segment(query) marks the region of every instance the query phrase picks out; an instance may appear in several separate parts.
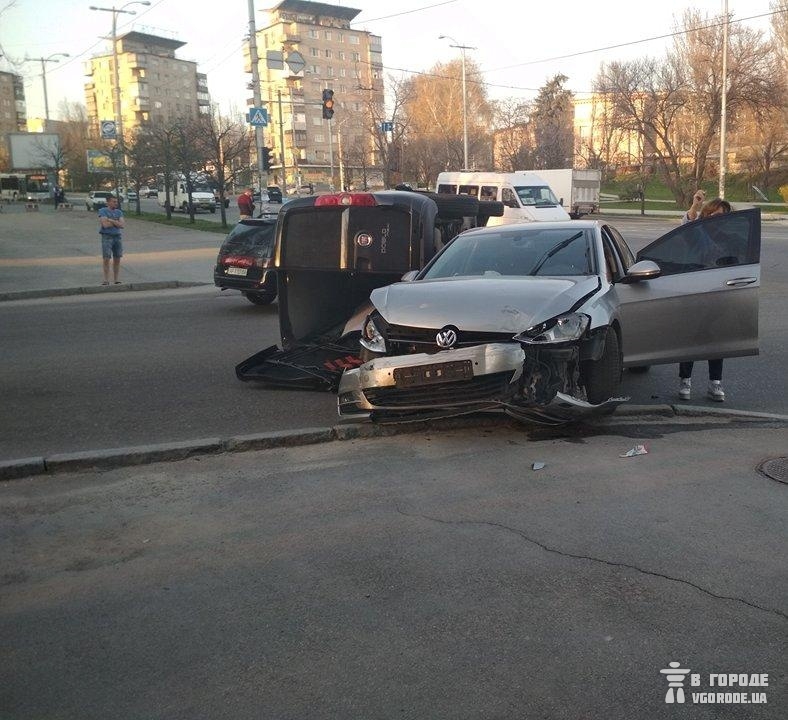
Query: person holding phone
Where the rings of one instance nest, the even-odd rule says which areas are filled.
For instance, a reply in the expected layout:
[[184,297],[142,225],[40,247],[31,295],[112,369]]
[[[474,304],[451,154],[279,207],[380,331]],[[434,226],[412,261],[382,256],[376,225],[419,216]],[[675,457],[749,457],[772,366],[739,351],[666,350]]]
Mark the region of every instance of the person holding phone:
[[699,219],[706,199],[706,195],[704,189],[699,189],[694,193],[691,205],[682,218],[682,225]]

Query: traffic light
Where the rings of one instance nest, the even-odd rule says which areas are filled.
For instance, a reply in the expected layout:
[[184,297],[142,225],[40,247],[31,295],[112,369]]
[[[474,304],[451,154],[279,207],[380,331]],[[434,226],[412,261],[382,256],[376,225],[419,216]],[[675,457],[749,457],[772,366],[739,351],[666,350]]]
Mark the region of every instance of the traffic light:
[[324,89],[322,92],[322,115],[323,119],[331,119],[334,114],[334,91],[331,89]]
[[271,167],[271,160],[272,148],[266,147],[261,148],[262,154],[262,165],[264,170],[268,171]]

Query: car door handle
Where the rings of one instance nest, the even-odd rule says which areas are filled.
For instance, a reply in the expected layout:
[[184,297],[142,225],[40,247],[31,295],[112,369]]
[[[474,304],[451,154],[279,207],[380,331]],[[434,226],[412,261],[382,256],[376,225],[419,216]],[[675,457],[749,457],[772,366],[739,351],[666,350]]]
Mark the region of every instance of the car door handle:
[[726,281],[726,285],[729,286],[735,287],[748,285],[757,282],[757,277],[744,277],[742,278],[737,278]]

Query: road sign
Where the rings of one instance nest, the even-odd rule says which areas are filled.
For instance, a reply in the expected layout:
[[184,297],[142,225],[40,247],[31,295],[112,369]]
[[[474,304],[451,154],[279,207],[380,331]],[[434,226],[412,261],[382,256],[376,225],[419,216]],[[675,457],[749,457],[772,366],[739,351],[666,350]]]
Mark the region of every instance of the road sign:
[[380,126],[381,132],[393,132],[394,128],[394,123],[392,122],[385,121],[380,123]]
[[101,126],[101,135],[102,139],[116,139],[117,135],[116,122],[113,120],[102,120],[100,124]]
[[282,51],[272,50],[266,50],[266,63],[268,68],[271,69],[281,70],[284,68]]
[[285,59],[286,63],[293,74],[297,74],[304,70],[306,63],[304,57],[297,51],[291,51]]
[[263,108],[256,108],[252,107],[248,115],[248,122],[253,126],[267,127],[269,121],[267,110]]

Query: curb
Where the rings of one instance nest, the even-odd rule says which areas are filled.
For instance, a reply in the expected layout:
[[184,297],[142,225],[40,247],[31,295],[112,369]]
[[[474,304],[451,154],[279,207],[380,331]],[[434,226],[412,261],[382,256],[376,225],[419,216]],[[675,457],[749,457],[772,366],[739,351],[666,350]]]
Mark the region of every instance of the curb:
[[86,286],[71,288],[19,291],[0,293],[0,302],[5,301],[21,300],[79,295],[89,295],[107,293],[154,290],[202,286],[212,284],[205,282],[195,282],[171,280],[172,281],[158,281],[134,283],[123,283],[119,285],[101,286]]
[[[325,428],[309,428],[235,436],[225,439],[218,437],[143,446],[54,454],[48,457],[34,457],[0,462],[0,481],[78,471],[100,471],[160,462],[178,461],[197,456],[292,447],[336,441],[350,441],[418,432],[511,425],[515,421],[505,415],[481,414],[472,416],[391,424],[353,423]],[[788,424],[788,416],[784,415],[711,408],[702,406],[636,405],[618,408],[613,416],[600,420],[600,427],[617,424],[616,418],[636,419],[641,418],[673,419],[705,417],[733,422],[746,421]]]

